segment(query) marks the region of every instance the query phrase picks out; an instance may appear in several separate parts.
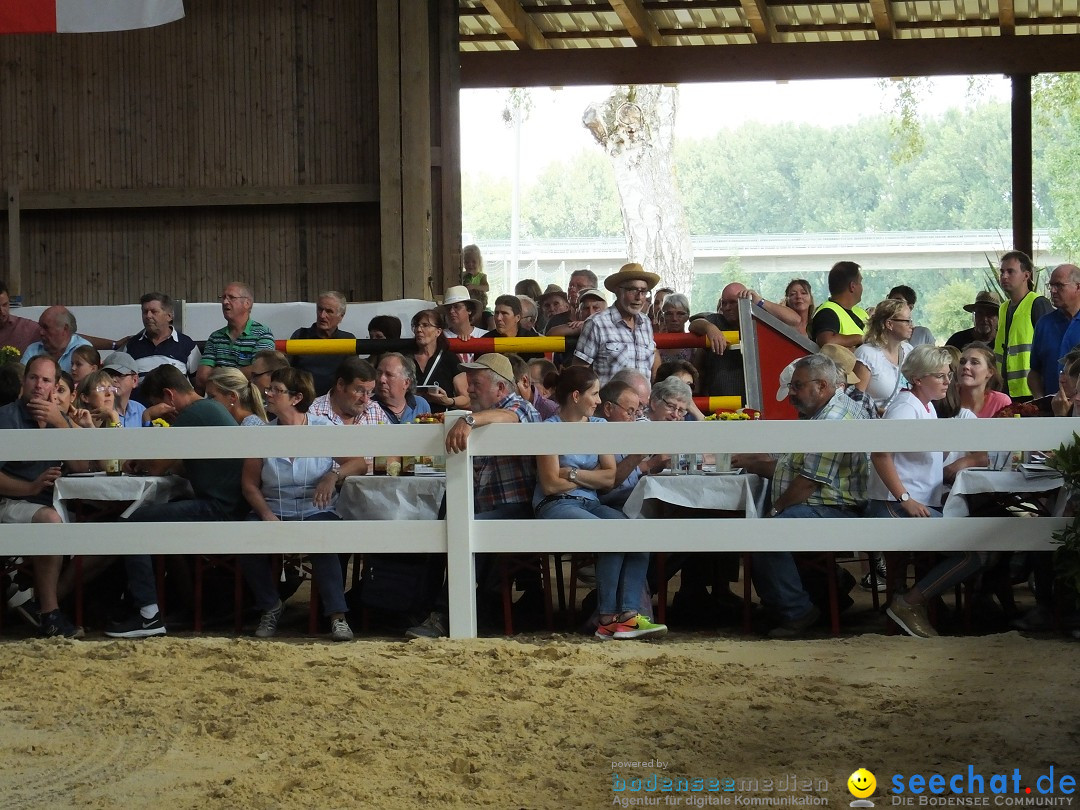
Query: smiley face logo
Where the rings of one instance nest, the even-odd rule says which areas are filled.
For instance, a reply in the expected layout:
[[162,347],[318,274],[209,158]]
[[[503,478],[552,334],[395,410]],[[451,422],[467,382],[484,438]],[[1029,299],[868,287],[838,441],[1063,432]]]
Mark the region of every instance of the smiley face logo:
[[856,798],[863,799],[873,794],[876,788],[876,778],[870,771],[864,768],[860,768],[851,774],[847,782],[849,792]]

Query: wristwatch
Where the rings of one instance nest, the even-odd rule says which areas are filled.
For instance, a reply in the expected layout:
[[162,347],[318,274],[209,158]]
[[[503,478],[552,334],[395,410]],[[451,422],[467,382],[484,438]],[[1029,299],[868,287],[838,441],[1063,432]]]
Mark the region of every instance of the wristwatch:
[[578,468],[570,468],[568,475],[568,480],[572,482],[576,482],[578,477]]
[[900,503],[906,503],[911,499],[909,493],[905,491],[905,492],[900,495],[898,499]]
[[475,428],[476,424],[474,416],[472,414],[468,414],[464,416],[462,421],[471,428]]

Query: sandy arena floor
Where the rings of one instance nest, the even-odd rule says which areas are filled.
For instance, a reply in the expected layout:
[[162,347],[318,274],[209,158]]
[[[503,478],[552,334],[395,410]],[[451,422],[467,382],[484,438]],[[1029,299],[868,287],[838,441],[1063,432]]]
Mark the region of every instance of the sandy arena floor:
[[[676,634],[655,642],[599,642],[578,637],[538,636],[466,641],[362,641],[335,645],[321,642],[202,638],[70,642],[12,641],[0,645],[0,802],[2,808],[413,808],[417,807],[598,808],[648,794],[613,791],[613,773],[621,779],[662,777],[758,779],[758,787],[711,798],[762,797],[823,797],[829,806],[848,806],[847,775],[862,765],[878,775],[877,807],[891,806],[888,781],[894,773],[1004,772],[1078,774],[1080,705],[1074,680],[1080,667],[1080,642],[1008,634],[924,640],[876,635],[794,642],[752,641],[709,634]],[[693,806],[690,794],[653,795],[662,806]],[[790,775],[815,782],[810,791],[776,789]]]

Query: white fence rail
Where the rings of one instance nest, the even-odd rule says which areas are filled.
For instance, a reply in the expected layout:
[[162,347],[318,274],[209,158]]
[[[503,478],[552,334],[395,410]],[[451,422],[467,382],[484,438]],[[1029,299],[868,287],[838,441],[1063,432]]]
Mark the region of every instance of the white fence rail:
[[[931,520],[863,519],[855,532],[851,520],[708,519],[629,521],[475,521],[471,456],[558,453],[864,451],[979,450],[1047,450],[1071,440],[1080,419],[1043,419],[829,422],[755,422],[493,425],[473,430],[468,451],[447,458],[447,517],[445,521],[236,522],[216,523],[5,525],[0,529],[0,555],[153,553],[168,554],[320,552],[447,552],[452,637],[476,637],[473,555],[488,552],[709,551],[938,550],[1027,550],[1052,548],[1050,534],[1067,523],[1065,518],[946,518]],[[373,426],[328,428],[295,427],[0,431],[0,457],[11,461],[45,458],[189,458],[348,455],[439,455],[453,416],[448,414],[447,425]]]

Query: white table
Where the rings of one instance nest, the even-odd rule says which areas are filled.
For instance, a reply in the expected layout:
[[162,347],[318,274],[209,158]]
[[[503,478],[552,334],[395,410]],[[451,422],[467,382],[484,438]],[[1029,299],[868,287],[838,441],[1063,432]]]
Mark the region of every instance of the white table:
[[622,509],[629,518],[656,517],[661,504],[693,509],[741,512],[748,518],[760,517],[766,510],[765,498],[766,482],[761,477],[751,474],[655,474],[641,477]]
[[367,475],[349,477],[343,482],[337,505],[338,511],[342,518],[357,520],[436,520],[446,489],[446,475],[430,476],[399,476]]
[[130,502],[129,506],[120,514],[120,518],[127,518],[138,508],[147,503],[163,503],[173,500],[192,497],[193,493],[189,481],[179,476],[140,476],[124,474],[119,476],[109,476],[102,472],[90,474],[78,474],[61,477],[54,482],[53,505],[63,521],[67,523],[73,522],[67,503],[72,500]]
[[970,513],[966,495],[997,493],[1002,494],[1045,493],[1058,490],[1054,503],[1050,508],[1051,514],[1060,515],[1064,508],[1066,497],[1062,489],[1063,479],[1059,476],[1039,478],[1027,478],[1020,471],[967,468],[958,474],[943,506],[943,516],[948,517],[967,517]]

